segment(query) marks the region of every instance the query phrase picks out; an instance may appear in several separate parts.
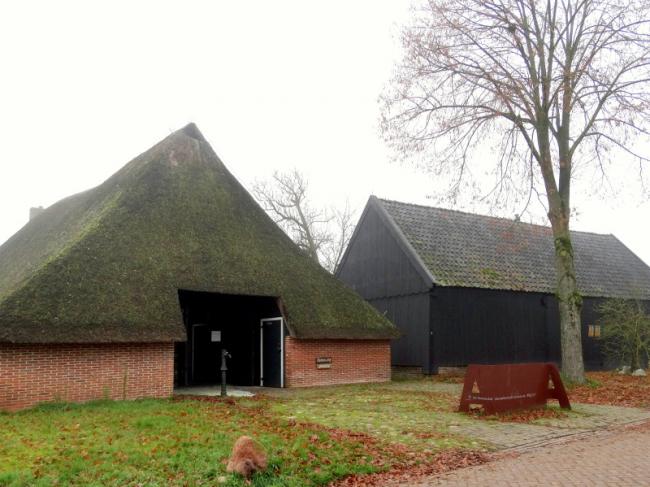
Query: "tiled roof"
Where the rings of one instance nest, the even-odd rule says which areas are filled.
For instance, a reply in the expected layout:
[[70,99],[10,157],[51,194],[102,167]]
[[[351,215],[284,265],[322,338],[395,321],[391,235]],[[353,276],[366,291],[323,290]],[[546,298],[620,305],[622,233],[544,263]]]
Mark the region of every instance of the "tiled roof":
[[[555,293],[554,244],[550,227],[518,222],[512,220],[380,199],[379,203],[392,218],[433,276],[436,285],[514,290],[550,293]],[[650,268],[614,236],[571,231],[578,284],[582,295],[650,299]]]

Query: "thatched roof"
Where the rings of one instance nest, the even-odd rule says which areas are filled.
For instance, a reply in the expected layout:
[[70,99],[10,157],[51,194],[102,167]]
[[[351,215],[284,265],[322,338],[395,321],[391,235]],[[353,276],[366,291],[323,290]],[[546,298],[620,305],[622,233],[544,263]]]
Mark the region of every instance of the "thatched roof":
[[[554,242],[551,228],[505,219],[375,198],[371,197],[369,204],[375,206],[386,219],[398,229],[410,246],[407,252],[414,252],[435,285],[441,286],[482,288],[550,293],[554,293],[556,288],[554,261]],[[650,268],[614,236],[584,232],[572,231],[571,235],[574,251],[577,282],[581,294],[590,297],[612,297],[650,299]]]
[[0,342],[32,343],[165,341],[186,339],[178,295],[178,289],[280,297],[291,334],[299,338],[392,338],[398,333],[392,324],[357,295],[304,255],[265,213],[225,167],[193,123],[150,148],[96,188],[59,201],[34,218],[0,248]]

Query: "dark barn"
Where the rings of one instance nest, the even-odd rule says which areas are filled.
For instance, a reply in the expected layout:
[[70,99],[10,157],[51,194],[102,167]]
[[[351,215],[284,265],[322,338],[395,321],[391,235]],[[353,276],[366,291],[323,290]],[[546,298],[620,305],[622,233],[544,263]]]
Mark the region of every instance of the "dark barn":
[[[555,282],[553,237],[550,228],[511,220],[379,199],[371,195],[337,273],[339,278],[352,287],[398,326],[404,336],[392,343],[392,365],[421,368],[424,373],[437,373],[439,367],[456,367],[474,363],[498,363],[544,361],[560,362],[560,339],[558,307],[554,293]],[[614,236],[572,231],[579,289],[585,299],[582,314],[583,353],[587,370],[608,367],[600,351],[597,306],[606,298],[616,297],[640,299],[650,304],[650,268]]]

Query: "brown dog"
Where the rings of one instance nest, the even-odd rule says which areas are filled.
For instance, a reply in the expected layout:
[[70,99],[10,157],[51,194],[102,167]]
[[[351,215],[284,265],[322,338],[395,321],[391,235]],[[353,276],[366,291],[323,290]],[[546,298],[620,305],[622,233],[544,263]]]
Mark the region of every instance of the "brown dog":
[[251,476],[254,472],[266,469],[267,465],[267,457],[261,447],[251,438],[247,436],[242,436],[234,443],[232,454],[228,462],[226,470],[230,473],[238,473],[247,478]]

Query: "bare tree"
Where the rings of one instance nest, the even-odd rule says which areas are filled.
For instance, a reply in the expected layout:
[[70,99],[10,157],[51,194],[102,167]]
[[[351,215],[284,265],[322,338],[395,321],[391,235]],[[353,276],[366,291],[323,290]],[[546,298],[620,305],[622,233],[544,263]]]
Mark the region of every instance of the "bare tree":
[[353,213],[347,204],[343,210],[335,209],[315,209],[308,198],[308,182],[299,171],[294,170],[286,173],[274,172],[271,182],[257,182],[253,187],[253,194],[274,221],[279,224],[298,246],[309,256],[331,272],[335,271],[348,243],[354,228]]
[[494,186],[488,193],[501,198],[523,190],[525,202],[537,193],[546,208],[554,236],[557,289],[561,323],[562,367],[566,375],[573,381],[584,381],[580,328],[581,297],[576,286],[573,249],[570,235],[571,187],[579,167],[593,167],[607,177],[606,169],[616,154],[630,156],[640,173],[647,159],[633,142],[649,136],[649,2],[645,0],[426,0],[414,13],[414,23],[403,30],[404,60],[383,97],[382,127],[384,137],[402,158],[426,157],[429,170],[453,175],[450,196],[456,197],[477,163],[476,149],[495,143]]
[[322,254],[324,267],[333,273],[336,271],[350,240],[355,227],[355,213],[350,207],[347,201],[343,209],[334,209],[331,211],[332,219],[330,223],[330,241],[323,248]]

